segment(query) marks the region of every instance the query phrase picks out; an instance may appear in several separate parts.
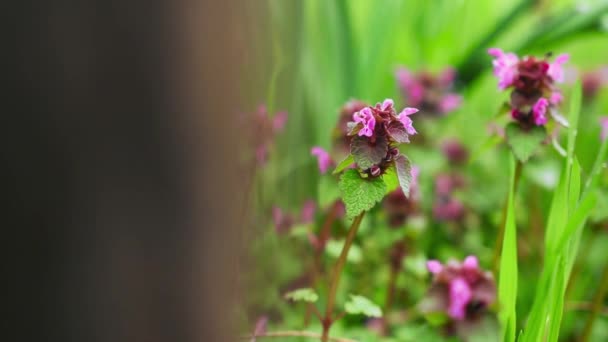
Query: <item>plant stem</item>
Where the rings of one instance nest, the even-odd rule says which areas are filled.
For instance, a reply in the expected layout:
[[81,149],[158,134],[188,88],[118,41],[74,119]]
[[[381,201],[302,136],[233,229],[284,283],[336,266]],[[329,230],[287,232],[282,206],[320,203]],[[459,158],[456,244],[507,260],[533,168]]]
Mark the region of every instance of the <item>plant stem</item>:
[[593,325],[597,317],[603,306],[603,302],[606,292],[608,289],[608,264],[604,268],[602,277],[600,285],[594,297],[592,304],[591,313],[586,322],[580,341],[584,342],[589,341],[592,331]]
[[[494,275],[497,276],[501,251],[503,243],[505,232],[506,220],[508,205],[508,191],[507,193],[507,198],[504,205],[502,215],[501,223],[499,227],[499,231],[494,249],[493,262],[493,267]],[[523,163],[521,161],[517,160],[514,178],[514,195],[517,191],[517,190],[523,167]]]
[[349,250],[355,237],[361,222],[365,214],[365,210],[355,218],[349,230],[343,247],[340,255],[334,268],[330,288],[328,294],[328,298],[324,321],[322,322],[323,326],[323,334],[320,341],[324,342],[329,341],[329,332],[332,322],[333,324],[332,315],[338,287],[342,271],[346,261]]
[[[258,338],[267,338],[290,337],[302,337],[319,338],[322,336],[319,334],[314,332],[304,331],[278,331],[276,332],[270,332],[261,334],[257,334],[254,336],[245,336],[240,339],[246,339],[254,341]],[[328,341],[337,342],[355,342],[357,341],[349,339],[343,338],[328,338]]]

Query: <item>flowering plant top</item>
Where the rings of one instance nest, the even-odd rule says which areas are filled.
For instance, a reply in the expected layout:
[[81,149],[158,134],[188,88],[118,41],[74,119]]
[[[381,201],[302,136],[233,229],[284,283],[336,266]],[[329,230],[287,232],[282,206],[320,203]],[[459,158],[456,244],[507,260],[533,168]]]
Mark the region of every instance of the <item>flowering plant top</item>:
[[411,165],[408,159],[399,152],[398,145],[402,143],[409,143],[409,137],[417,134],[410,116],[419,110],[411,107],[404,108],[398,115],[392,99],[386,99],[382,103],[378,103],[374,106],[365,106],[352,114],[352,121],[347,124],[347,136],[352,137],[349,156],[338,165],[334,173],[341,172],[354,163],[355,168],[347,170],[341,177],[340,186],[346,206],[347,216],[353,217],[364,211],[369,209],[384,197],[387,191],[392,191],[397,186],[401,186],[404,194],[409,197],[409,190],[412,177],[411,172]]

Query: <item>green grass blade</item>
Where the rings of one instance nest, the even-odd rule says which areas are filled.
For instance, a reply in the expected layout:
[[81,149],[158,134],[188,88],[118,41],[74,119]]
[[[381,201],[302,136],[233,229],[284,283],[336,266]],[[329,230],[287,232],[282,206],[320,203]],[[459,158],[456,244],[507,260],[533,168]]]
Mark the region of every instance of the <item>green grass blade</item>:
[[499,301],[501,308],[499,317],[503,328],[503,341],[514,341],[516,329],[516,313],[517,281],[518,277],[517,256],[517,235],[514,212],[514,203],[515,161],[511,155],[510,166],[510,183],[505,232],[502,249],[500,265],[499,292]]

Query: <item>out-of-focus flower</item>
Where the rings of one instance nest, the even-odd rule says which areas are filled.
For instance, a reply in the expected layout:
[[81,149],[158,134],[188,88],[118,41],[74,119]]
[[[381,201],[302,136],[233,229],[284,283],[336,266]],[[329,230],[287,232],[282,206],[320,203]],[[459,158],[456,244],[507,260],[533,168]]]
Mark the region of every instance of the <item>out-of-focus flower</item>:
[[489,54],[495,58],[492,63],[494,68],[493,72],[498,79],[498,85],[499,89],[503,90],[507,88],[512,85],[515,80],[517,76],[517,65],[519,62],[519,58],[513,53],[504,53],[501,49],[497,48],[490,48],[488,51]]
[[514,53],[506,53],[499,49],[493,48],[488,50],[489,54],[494,57],[493,63],[494,73],[498,80],[498,87],[502,90],[512,88],[510,100],[511,116],[523,126],[544,126],[547,122],[547,111],[559,124],[567,126],[567,121],[558,113],[556,108],[562,101],[561,93],[555,85],[564,81],[564,70],[563,66],[570,57],[566,54],[558,55],[553,62],[549,62],[547,57],[539,59],[533,56],[526,56],[520,59]]
[[569,54],[562,54],[557,56],[554,62],[549,64],[549,68],[547,72],[549,76],[553,79],[554,82],[561,83],[564,81],[564,73],[563,66],[569,59]]
[[[277,113],[271,117],[264,105],[260,105],[257,111],[254,115],[248,116],[253,122],[252,123],[253,140],[252,145],[254,148],[255,158],[258,165],[263,166],[268,161],[268,157],[277,135],[283,131],[288,117],[287,112],[283,111]],[[247,121],[245,122],[249,123],[252,121]]]
[[407,198],[400,187],[397,188],[386,196],[383,201],[383,206],[387,216],[389,227],[399,227],[403,225],[409,216],[417,212],[419,205],[420,194],[418,180],[420,170],[418,166],[412,166],[412,172],[411,170],[412,179],[410,185],[410,196]]
[[256,322],[255,329],[254,327],[253,337],[254,337],[266,334],[267,330],[268,318],[267,316],[261,316]]
[[608,138],[608,116],[604,116],[600,118],[601,132],[601,140],[604,140]]
[[534,105],[532,109],[534,122],[537,126],[540,126],[546,124],[547,120],[546,116],[545,116],[549,102],[547,99],[543,98],[539,98],[537,102]]
[[462,145],[458,139],[450,139],[445,141],[442,145],[442,151],[447,160],[452,164],[457,165],[463,164],[467,161],[469,153],[467,149]]
[[468,256],[462,263],[452,260],[444,265],[435,260],[428,260],[427,268],[433,277],[433,282],[427,294],[427,300],[423,302],[421,309],[424,312],[444,312],[454,321],[474,320],[484,313],[487,308],[496,301],[496,287],[491,272],[485,272],[479,268],[478,259],[474,256]]
[[316,146],[311,149],[311,155],[316,156],[318,161],[318,165],[319,169],[322,174],[326,173],[328,169],[333,163],[333,161],[328,152],[326,151],[322,148],[318,146]]
[[464,216],[465,210],[464,204],[454,196],[454,191],[463,188],[465,185],[465,180],[460,174],[439,174],[435,180],[435,200],[433,206],[433,216],[440,221],[455,221],[459,220]]
[[414,74],[401,66],[396,73],[396,77],[398,85],[408,103],[413,106],[418,107],[426,114],[431,115],[443,115],[453,111],[460,107],[462,101],[462,97],[452,92],[452,87],[455,76],[455,72],[453,68],[446,68],[437,75],[434,75],[424,71]]
[[301,223],[306,223],[304,224],[312,223],[314,220],[316,209],[316,204],[314,200],[307,200],[304,204],[301,211],[301,218],[300,216]]
[[583,100],[589,101],[595,98],[600,89],[608,84],[608,67],[604,66],[596,70],[588,71],[582,75],[582,82]]
[[283,210],[279,207],[276,206],[272,208],[272,217],[275,228],[275,231],[279,234],[283,234],[289,231],[293,225],[294,221],[291,215],[283,212]]

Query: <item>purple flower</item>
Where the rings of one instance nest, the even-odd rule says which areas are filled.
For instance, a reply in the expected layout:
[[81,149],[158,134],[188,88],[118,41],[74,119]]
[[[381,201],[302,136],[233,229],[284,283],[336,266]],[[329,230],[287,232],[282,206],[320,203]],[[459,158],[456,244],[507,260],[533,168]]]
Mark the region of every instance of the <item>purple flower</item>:
[[287,113],[286,111],[283,111],[276,113],[273,119],[273,130],[276,132],[280,132],[284,129],[287,119]]
[[447,87],[452,85],[453,82],[456,74],[454,68],[448,67],[443,70],[439,76],[439,81],[442,85]]
[[532,109],[534,123],[538,126],[540,126],[546,124],[547,120],[546,116],[545,116],[549,102],[547,99],[540,97],[534,105]]
[[601,132],[601,137],[602,141],[608,138],[608,116],[604,116],[600,118]]
[[441,98],[441,99],[439,103],[439,110],[443,113],[447,113],[452,111],[456,109],[460,106],[462,101],[462,97],[458,95],[454,94],[448,94]]
[[273,222],[275,226],[275,230],[278,234],[282,234],[288,232],[294,224],[293,218],[288,214],[284,213],[280,207],[276,206],[272,208],[272,216]]
[[363,124],[363,128],[359,131],[358,136],[364,136],[371,137],[373,134],[376,122],[375,118],[372,112],[372,108],[367,107],[353,114],[353,118],[354,122]]
[[563,98],[563,97],[560,92],[557,91],[552,93],[550,98],[549,100],[550,104],[557,106],[558,105],[562,102]]
[[385,99],[381,105],[380,106],[380,110],[385,111],[390,111],[393,109],[394,105],[394,101],[391,99]]
[[424,87],[417,79],[413,77],[409,71],[404,68],[399,68],[396,73],[397,82],[400,88],[407,94],[408,102],[412,105],[416,106],[421,104],[424,98],[425,90],[424,92]]
[[457,320],[463,320],[466,315],[466,307],[471,299],[472,295],[471,289],[465,279],[461,277],[456,277],[449,285],[449,307],[448,312],[449,316]]
[[429,289],[426,297],[431,300],[421,304],[421,311],[426,313],[444,311],[453,321],[475,320],[489,306],[495,302],[496,296],[496,288],[491,272],[485,272],[479,268],[478,259],[474,256],[468,256],[462,263],[452,260],[444,265],[435,259],[427,261],[427,267],[433,278],[433,283]]
[[512,85],[515,80],[517,76],[517,65],[519,62],[519,58],[513,53],[504,53],[501,49],[497,48],[490,48],[487,53],[496,58],[492,61],[494,68],[494,75],[498,78],[499,82],[498,85],[499,89],[503,90],[507,88]]
[[409,107],[407,107],[403,109],[403,110],[398,116],[398,117],[400,121],[404,126],[408,135],[413,135],[417,134],[417,132],[413,126],[413,122],[409,116],[413,114],[418,112],[418,109]]
[[311,149],[311,155],[316,156],[318,161],[318,165],[319,169],[322,174],[326,173],[328,169],[333,162],[329,154],[322,148],[318,146],[316,146]]
[[558,56],[557,56],[554,62],[550,64],[547,73],[553,80],[554,82],[561,83],[564,81],[564,71],[562,65],[569,61],[569,55],[567,54],[562,54]]
[[304,204],[301,211],[301,219],[300,217],[301,223],[302,223],[306,224],[311,223],[315,220],[314,219],[316,209],[316,205],[315,201],[311,200],[307,200]]

